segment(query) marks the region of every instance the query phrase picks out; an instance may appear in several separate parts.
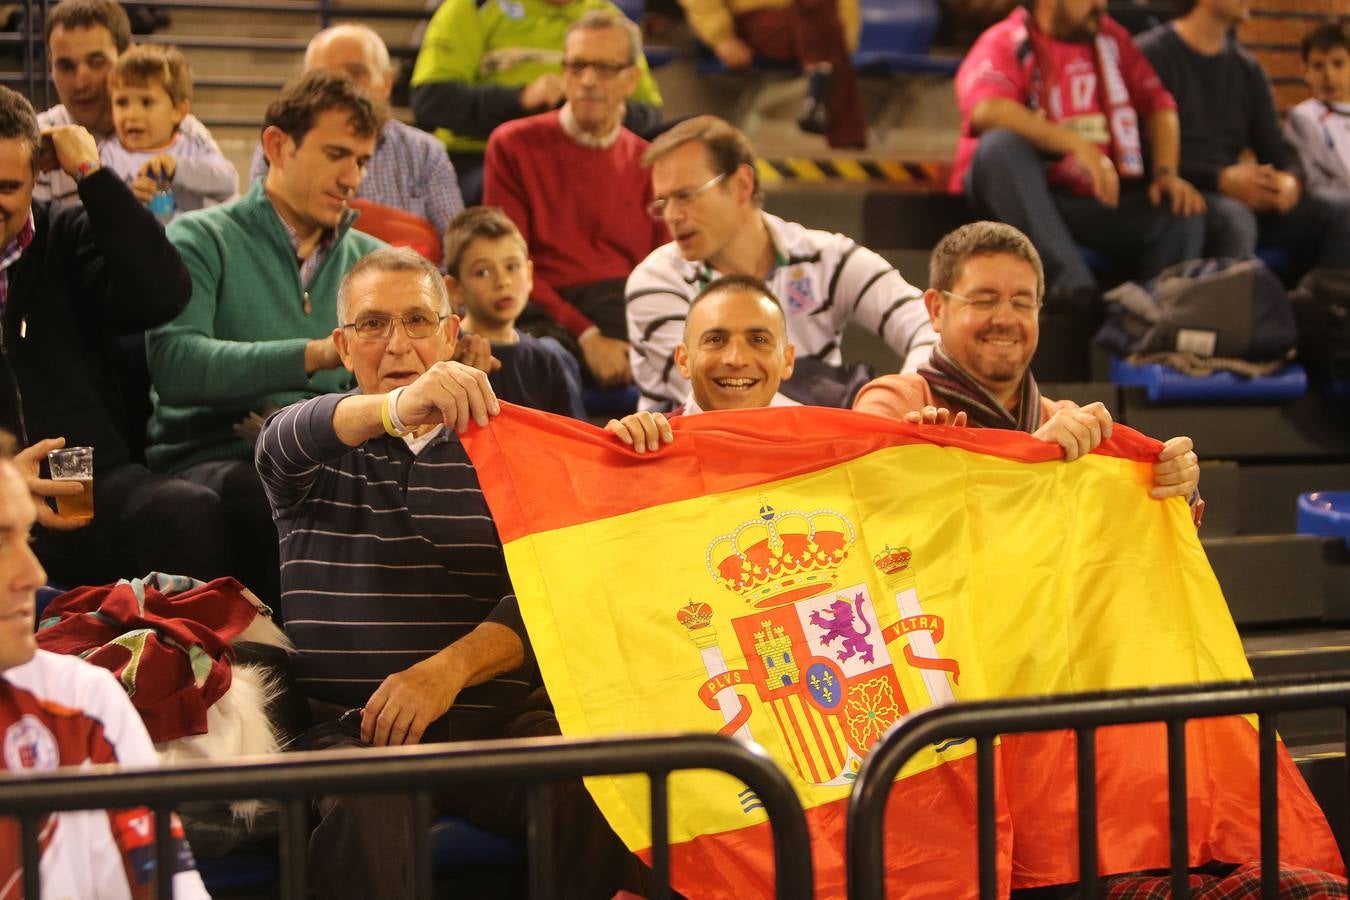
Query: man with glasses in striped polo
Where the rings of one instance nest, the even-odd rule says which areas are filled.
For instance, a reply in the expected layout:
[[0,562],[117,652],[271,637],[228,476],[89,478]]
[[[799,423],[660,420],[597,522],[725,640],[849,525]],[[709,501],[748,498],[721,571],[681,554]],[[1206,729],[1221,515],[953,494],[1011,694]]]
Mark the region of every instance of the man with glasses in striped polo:
[[691,387],[674,360],[692,301],[704,288],[724,275],[745,275],[763,280],[782,302],[787,321],[787,337],[798,351],[793,377],[783,382],[782,393],[797,401],[814,405],[847,406],[856,387],[852,371],[843,366],[840,345],[843,329],[850,320],[879,335],[904,362],[903,370],[911,371],[927,360],[934,337],[922,304],[922,292],[909,284],[885,259],[844,235],[809,229],[764,212],[755,156],[744,134],[714,116],[700,116],[680,123],[656,139],[643,158],[652,168],[653,201],[648,212],[664,221],[675,240],[653,251],[627,279],[626,299],[631,362],[643,410],[665,411],[684,403]]

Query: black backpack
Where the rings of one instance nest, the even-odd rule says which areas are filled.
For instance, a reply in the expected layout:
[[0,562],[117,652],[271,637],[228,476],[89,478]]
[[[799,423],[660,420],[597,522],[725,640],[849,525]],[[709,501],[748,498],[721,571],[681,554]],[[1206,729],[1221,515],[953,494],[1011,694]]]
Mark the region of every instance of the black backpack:
[[1290,299],[1279,279],[1258,258],[1241,259],[1199,259],[1170,266],[1144,285],[1128,282],[1103,295],[1110,305],[1107,319],[1096,340],[1123,357],[1138,353],[1189,351],[1203,357],[1219,357],[1263,361],[1285,358],[1298,341]]
[[1298,352],[1300,360],[1311,377],[1324,381],[1350,378],[1350,269],[1317,268],[1310,271],[1290,294],[1299,333]]

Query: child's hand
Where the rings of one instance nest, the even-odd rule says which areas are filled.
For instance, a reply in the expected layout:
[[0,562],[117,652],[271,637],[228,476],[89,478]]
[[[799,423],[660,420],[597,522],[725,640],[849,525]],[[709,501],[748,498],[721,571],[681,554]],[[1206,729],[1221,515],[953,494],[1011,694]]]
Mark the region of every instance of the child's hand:
[[140,176],[155,179],[172,180],[176,171],[176,159],[168,154],[161,154],[147,161],[142,167],[139,173]]
[[131,181],[130,188],[133,194],[140,203],[144,204],[148,204],[151,198],[157,189],[158,183],[156,179],[147,177],[143,174]]

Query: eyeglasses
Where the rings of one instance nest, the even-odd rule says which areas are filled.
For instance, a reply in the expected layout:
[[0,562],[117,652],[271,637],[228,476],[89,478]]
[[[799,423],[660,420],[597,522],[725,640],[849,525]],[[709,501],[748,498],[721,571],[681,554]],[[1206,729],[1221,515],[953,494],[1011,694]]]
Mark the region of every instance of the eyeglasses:
[[688,188],[675,191],[668,197],[655,199],[647,205],[646,210],[651,218],[661,221],[668,205],[672,203],[686,205],[727,178],[729,173],[721,173],[703,184],[695,188]]
[[1008,298],[993,293],[980,292],[970,296],[963,296],[942,289],[941,293],[952,299],[961,301],[977,313],[987,315],[995,313],[1006,300],[1011,307],[1015,315],[1023,317],[1034,317],[1043,303],[1039,300],[1021,293]]
[[564,60],[561,67],[566,73],[579,77],[583,75],[587,69],[593,69],[599,79],[613,78],[625,70],[632,67],[633,63],[620,63],[601,61],[575,60]]
[[387,340],[392,336],[394,321],[400,321],[406,334],[410,339],[420,339],[432,336],[447,315],[434,316],[426,312],[415,311],[399,316],[380,313],[371,313],[360,316],[354,322],[342,324],[342,328],[353,328],[358,339],[368,341]]

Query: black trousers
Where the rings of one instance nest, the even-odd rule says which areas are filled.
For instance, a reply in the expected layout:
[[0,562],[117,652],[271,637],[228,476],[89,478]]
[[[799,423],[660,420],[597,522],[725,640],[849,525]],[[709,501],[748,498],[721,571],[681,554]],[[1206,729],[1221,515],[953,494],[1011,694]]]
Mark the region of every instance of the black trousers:
[[[310,881],[318,898],[411,898],[411,805],[408,796],[396,794],[353,794],[320,797],[313,806],[318,822],[312,833],[309,848]],[[550,795],[552,805],[542,826],[551,830],[555,847],[554,868],[560,897],[606,900],[622,889],[645,894],[647,870],[610,829],[582,782],[556,783]],[[476,826],[504,836],[524,839],[527,825],[527,791],[523,786],[504,783],[478,785],[467,783],[432,798],[437,813],[461,817]],[[453,740],[480,740],[559,736],[559,727],[544,689],[536,690],[520,708],[481,715],[453,717]],[[341,711],[330,707],[327,720],[315,725],[291,746],[297,750],[345,749],[368,746],[359,736],[359,715],[339,721],[331,716]]]
[[275,610],[279,608],[280,594],[279,544],[269,502],[253,460],[219,460],[200,463],[183,471],[180,477],[211,490],[218,498],[221,517],[229,531],[230,573]]
[[154,570],[208,580],[231,573],[230,531],[217,494],[208,488],[180,478],[152,473],[142,465],[130,463],[106,469],[96,469],[94,484],[95,517],[87,526],[67,533],[36,528],[34,548],[52,583],[66,587],[103,584],[122,578],[138,577]]

